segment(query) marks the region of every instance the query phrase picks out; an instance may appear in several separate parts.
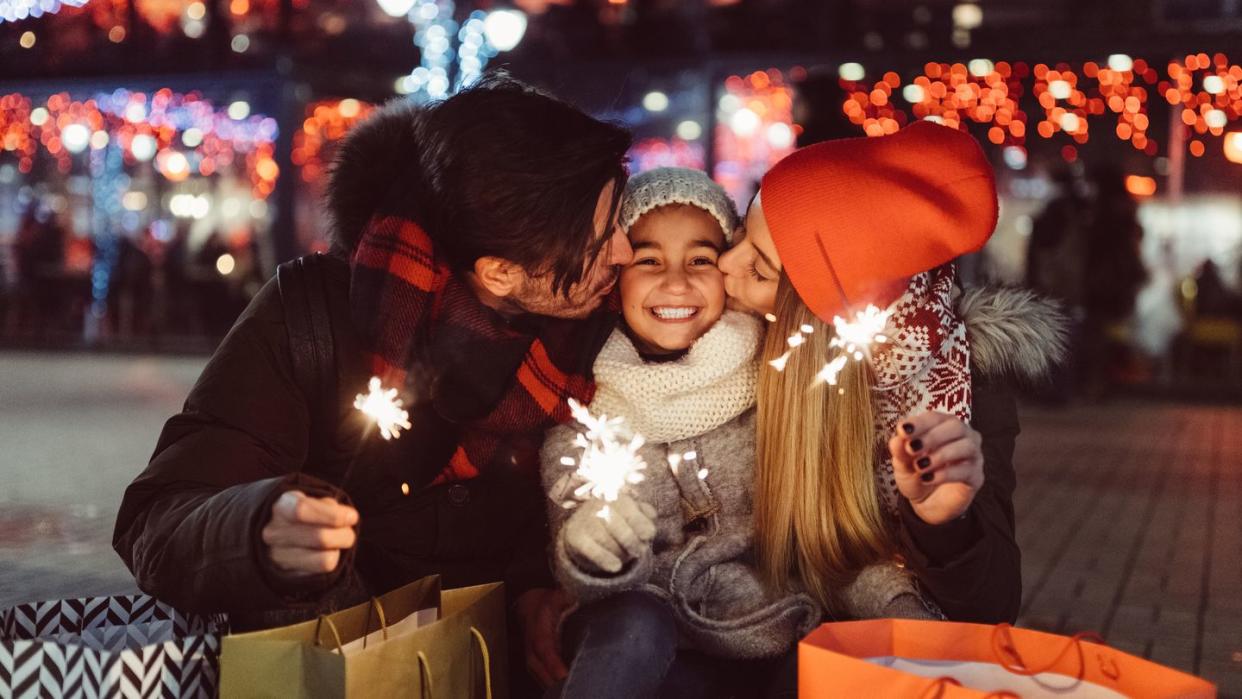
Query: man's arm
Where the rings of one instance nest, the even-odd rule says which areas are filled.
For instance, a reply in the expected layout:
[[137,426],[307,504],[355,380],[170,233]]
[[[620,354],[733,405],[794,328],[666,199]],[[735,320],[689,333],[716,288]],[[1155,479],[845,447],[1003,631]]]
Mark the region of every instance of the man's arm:
[[187,611],[265,610],[312,600],[337,581],[344,566],[320,575],[290,575],[273,565],[261,531],[271,518],[273,504],[286,491],[296,489],[318,497],[334,492],[327,483],[299,473],[307,457],[308,410],[293,378],[283,312],[275,285],[270,283],[259,293],[218,348],[187,399],[182,413],[167,421],[149,465],[125,491],[114,533],[113,545],[133,573],[141,589]]

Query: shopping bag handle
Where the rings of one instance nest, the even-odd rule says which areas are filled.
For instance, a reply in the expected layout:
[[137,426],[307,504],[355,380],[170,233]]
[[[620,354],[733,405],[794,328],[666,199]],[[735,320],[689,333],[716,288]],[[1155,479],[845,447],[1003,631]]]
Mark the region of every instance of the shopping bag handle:
[[470,628],[471,634],[478,643],[480,647],[484,666],[485,684],[485,695],[486,699],[492,699],[492,690],[491,671],[490,654],[488,646],[484,636],[476,627],[472,626]]
[[[372,596],[371,601],[371,607],[375,610],[381,624],[382,640],[386,642],[388,639],[386,616],[382,604],[378,598]],[[370,615],[368,612],[367,621],[367,627],[363,636],[363,648],[366,648],[370,632]]]
[[336,653],[343,654],[342,648],[343,644],[340,634],[333,621],[326,615],[320,615],[316,626],[315,635],[315,645],[320,647],[321,631],[322,625],[326,622],[331,632],[336,644]]
[[[942,699],[943,696],[948,686],[962,687],[962,683],[953,677],[943,676],[935,679],[925,688],[924,692],[920,694],[918,699]],[[982,699],[1021,699],[1020,695],[1006,690],[999,690],[985,695]]]
[[426,699],[433,699],[434,695],[431,670],[427,657],[423,651],[418,651],[417,656],[420,674],[422,681],[422,696]]
[[[469,631],[478,642],[481,650],[485,674],[485,693],[486,699],[492,699],[491,665],[489,648],[483,635],[477,628],[472,626]],[[434,699],[434,690],[429,660],[423,651],[417,651],[417,657],[423,690],[422,694],[425,699]]]
[[[1079,662],[1078,679],[1082,679],[1086,668],[1086,660],[1082,640],[1088,640],[1103,646],[1105,641],[1096,632],[1079,632],[1068,638],[1064,647],[1049,661],[1041,667],[1032,667],[1023,659],[1016,646],[1011,631],[1013,627],[1006,622],[995,626],[992,638],[993,651],[999,665],[1012,673],[1024,676],[1033,676],[1050,670],[1055,667],[1064,655],[1072,650],[1076,650]],[[1102,673],[1109,678],[1115,680],[1120,677],[1120,670],[1116,662],[1097,652],[1096,657]]]

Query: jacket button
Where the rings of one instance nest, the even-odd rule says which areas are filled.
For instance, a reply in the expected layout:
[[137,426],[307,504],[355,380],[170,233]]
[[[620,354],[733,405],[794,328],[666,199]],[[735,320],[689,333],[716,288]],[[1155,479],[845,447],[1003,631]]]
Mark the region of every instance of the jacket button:
[[451,485],[447,492],[447,498],[450,503],[456,506],[462,506],[469,502],[470,498],[470,492],[468,487],[460,483]]

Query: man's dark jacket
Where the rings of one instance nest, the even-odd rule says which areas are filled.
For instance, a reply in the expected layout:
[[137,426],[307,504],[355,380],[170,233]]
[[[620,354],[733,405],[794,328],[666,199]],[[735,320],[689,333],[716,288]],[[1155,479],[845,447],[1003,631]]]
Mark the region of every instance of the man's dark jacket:
[[[529,588],[552,585],[544,549],[547,538],[542,493],[530,475],[495,473],[464,482],[428,488],[419,487],[446,463],[456,443],[456,426],[436,416],[433,405],[412,411],[413,429],[394,442],[373,439],[351,470],[366,423],[352,405],[353,395],[366,390],[369,368],[351,329],[347,305],[349,270],[344,261],[325,260],[337,367],[336,423],[330,435],[312,435],[316,407],[307,400],[295,374],[283,304],[275,280],[260,291],[213,356],[186,401],[183,411],[167,421],[148,467],[127,489],[117,520],[113,543],[143,589],[186,611],[227,611],[244,620],[261,611],[294,607],[312,611],[358,581],[349,579],[350,560],[332,574],[300,579],[283,575],[270,563],[260,534],[277,496],[293,487],[315,495],[335,495],[348,469],[347,494],[360,511],[359,544],[351,562],[368,592],[381,592],[424,575],[439,573],[448,587],[504,580],[512,598]],[[323,445],[310,454],[312,443]]]

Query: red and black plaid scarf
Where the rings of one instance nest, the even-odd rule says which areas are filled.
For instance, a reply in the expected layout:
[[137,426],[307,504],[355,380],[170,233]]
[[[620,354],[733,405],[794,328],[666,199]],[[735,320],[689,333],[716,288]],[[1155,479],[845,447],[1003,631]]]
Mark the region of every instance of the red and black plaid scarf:
[[462,427],[454,454],[431,484],[474,478],[494,466],[538,473],[538,452],[545,430],[569,419],[568,397],[589,404],[595,389],[590,367],[615,323],[615,314],[605,309],[584,320],[574,321],[531,316],[508,321],[483,303],[435,252],[431,238],[416,222],[398,217],[378,217],[370,222],[353,257],[350,297],[351,310],[365,350],[370,353],[373,373],[388,387],[407,387],[415,378],[406,374],[428,366],[437,373],[436,412]]

